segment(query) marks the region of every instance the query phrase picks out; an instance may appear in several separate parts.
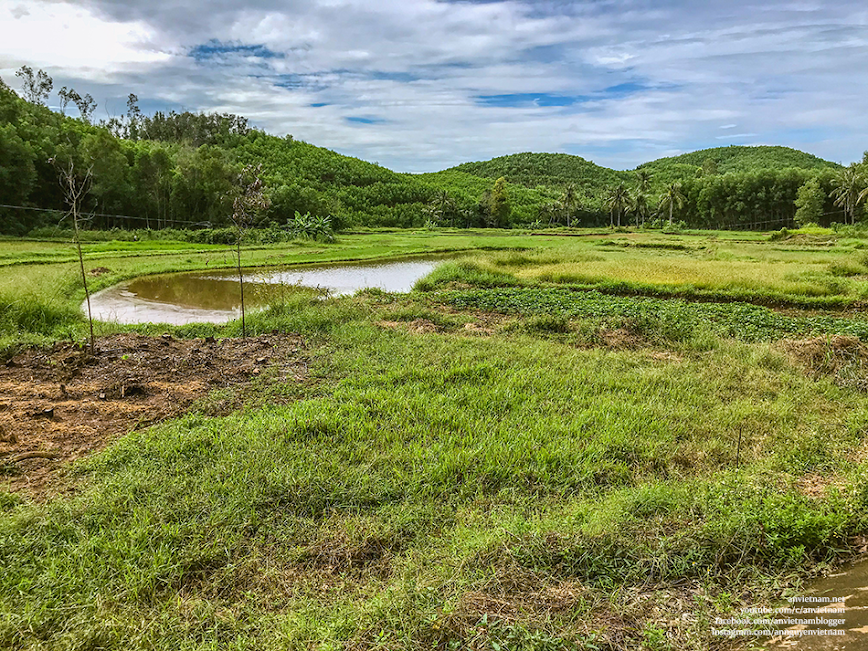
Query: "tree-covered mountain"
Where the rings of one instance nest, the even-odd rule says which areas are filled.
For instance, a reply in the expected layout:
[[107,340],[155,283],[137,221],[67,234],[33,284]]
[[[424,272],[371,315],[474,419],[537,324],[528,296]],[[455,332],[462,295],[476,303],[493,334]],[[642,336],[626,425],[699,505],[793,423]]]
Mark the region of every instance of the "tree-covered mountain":
[[[229,220],[229,198],[234,180],[245,164],[260,163],[271,206],[265,219],[281,224],[298,212],[331,217],[338,226],[421,227],[430,217],[429,205],[438,193],[448,192],[454,210],[449,223],[467,226],[493,225],[486,215],[488,197],[495,182],[448,173],[441,176],[403,174],[288,137],[282,139],[251,128],[243,118],[231,115],[172,113],[146,117],[132,111],[125,117],[95,126],[86,119],[66,117],[35,102],[26,101],[4,85],[0,85],[0,204],[13,207],[0,207],[0,232],[24,234],[33,228],[56,223],[60,215],[41,210],[65,210],[51,159],[72,159],[82,174],[90,170],[91,185],[86,208],[94,213],[93,226],[99,228],[125,227],[143,228],[225,226]],[[540,204],[552,198],[509,182],[504,186],[510,208],[508,221],[501,226],[534,221]]]
[[463,172],[478,177],[490,179],[505,178],[508,182],[530,188],[545,187],[562,187],[570,183],[574,184],[587,194],[597,194],[607,187],[620,182],[631,181],[632,175],[628,172],[618,171],[597,165],[578,156],[559,153],[520,153],[499,157],[486,161],[464,163],[445,171]]
[[[810,181],[811,204],[818,221],[843,221],[835,202],[840,166],[786,147],[723,147],[654,161],[632,171],[616,171],[568,154],[523,153],[460,165],[434,174],[403,174],[291,138],[276,137],[250,127],[245,118],[228,114],[164,113],[142,116],[131,94],[128,115],[95,125],[89,121],[95,107],[67,88],[62,90],[82,104],[84,117],[72,118],[42,106],[44,97],[22,98],[0,81],[0,232],[22,234],[36,227],[57,224],[65,208],[58,183],[57,161],[71,161],[80,175],[90,178],[85,209],[93,214],[93,228],[191,228],[228,225],[233,188],[244,165],[259,164],[271,206],[262,221],[283,224],[297,213],[331,217],[335,226],[410,227],[430,223],[455,226],[510,226],[534,224],[606,225],[615,215],[629,221],[652,219],[664,196],[684,196],[672,210],[674,218],[697,227],[763,226],[792,221],[800,188]],[[859,202],[864,165],[852,170],[849,196]],[[860,206],[850,206],[850,215],[861,214]]]
[[789,168],[807,170],[840,169],[840,165],[799,150],[781,146],[730,146],[726,147],[711,148],[659,159],[644,164],[638,167],[660,173],[673,169],[686,176],[691,168],[695,176],[696,169],[702,169],[709,161],[713,161],[717,173],[723,174],[731,172],[751,172],[763,169],[777,170]]

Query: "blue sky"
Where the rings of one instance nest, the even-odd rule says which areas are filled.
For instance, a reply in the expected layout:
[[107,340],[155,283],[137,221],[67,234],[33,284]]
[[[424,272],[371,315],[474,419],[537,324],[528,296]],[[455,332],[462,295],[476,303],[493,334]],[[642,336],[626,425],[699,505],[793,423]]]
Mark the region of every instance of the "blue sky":
[[623,170],[649,160],[701,148],[737,144],[778,144],[796,147],[844,164],[860,158],[868,143],[868,3],[863,1],[665,2],[622,0],[555,1],[328,0],[319,2],[251,0],[242,4],[223,0],[89,0],[77,2],[0,0],[0,77],[17,89],[14,71],[23,64],[44,68],[55,78],[55,90],[64,85],[92,94],[99,104],[97,119],[124,113],[126,94],[137,93],[144,111],[163,109],[239,112],[270,133],[292,136],[401,171],[432,171],[466,161],[525,151],[568,152]]

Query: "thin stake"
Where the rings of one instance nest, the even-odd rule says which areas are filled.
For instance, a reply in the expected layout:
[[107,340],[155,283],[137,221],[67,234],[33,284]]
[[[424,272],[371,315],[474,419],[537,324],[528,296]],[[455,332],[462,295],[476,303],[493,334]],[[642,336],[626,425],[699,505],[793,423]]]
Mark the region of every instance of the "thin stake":
[[738,469],[740,464],[740,452],[742,440],[743,424],[739,428],[739,434],[737,450],[736,469]]
[[245,307],[244,300],[244,286],[242,269],[241,264],[241,236],[239,235],[237,242],[237,268],[239,276],[242,320],[242,335],[245,339],[247,335],[246,332]]

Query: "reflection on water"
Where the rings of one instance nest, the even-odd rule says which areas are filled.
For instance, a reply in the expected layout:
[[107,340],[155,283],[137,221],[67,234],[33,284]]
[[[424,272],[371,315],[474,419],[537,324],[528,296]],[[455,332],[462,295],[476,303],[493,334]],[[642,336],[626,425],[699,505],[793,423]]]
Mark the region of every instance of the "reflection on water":
[[[144,277],[99,292],[90,299],[95,319],[127,324],[148,323],[169,323],[175,325],[200,322],[221,323],[240,317],[240,292],[237,276],[231,271],[172,274]],[[374,264],[347,264],[304,268],[265,270],[245,273],[245,301],[248,306],[255,307],[267,302],[269,289],[282,285],[298,285],[323,289],[334,295],[351,294],[360,289],[376,287],[389,292],[408,292],[416,281],[427,274],[439,263],[431,259]]]

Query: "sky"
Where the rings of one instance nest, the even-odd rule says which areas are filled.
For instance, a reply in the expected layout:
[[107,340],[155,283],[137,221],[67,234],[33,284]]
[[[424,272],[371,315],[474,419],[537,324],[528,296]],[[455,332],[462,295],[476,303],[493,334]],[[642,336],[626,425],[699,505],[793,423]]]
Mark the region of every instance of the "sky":
[[526,151],[571,153],[615,169],[631,169],[648,160],[709,147],[770,144],[794,147],[845,164],[861,158],[868,145],[868,8],[866,0],[814,1],[591,0],[571,2],[555,0],[459,1],[431,0],[246,0],[86,0],[77,2],[0,0],[0,77],[17,91],[22,87],[14,72],[23,65],[44,69],[54,78],[54,93],[47,104],[57,106],[56,91],[66,85],[97,100],[96,120],[124,114],[127,94],[136,93],[144,112],[175,110],[232,112],[247,116],[255,126],[275,135],[286,135],[404,172],[436,171],[463,162]]

